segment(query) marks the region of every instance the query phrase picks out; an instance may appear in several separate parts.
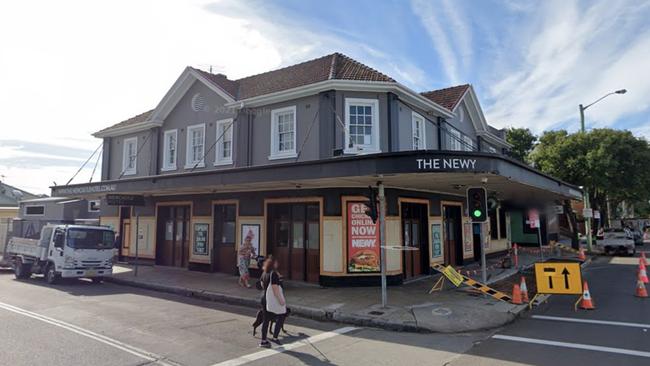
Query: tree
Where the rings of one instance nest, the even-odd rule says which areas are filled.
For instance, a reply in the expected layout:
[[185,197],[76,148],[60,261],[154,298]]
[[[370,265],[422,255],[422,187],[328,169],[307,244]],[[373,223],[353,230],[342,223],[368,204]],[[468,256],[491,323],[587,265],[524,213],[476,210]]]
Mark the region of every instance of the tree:
[[645,139],[635,137],[631,132],[611,129],[595,129],[586,133],[581,132],[570,134],[563,130],[545,132],[540,138],[538,144],[529,156],[530,160],[542,171],[572,184],[584,187],[589,193],[591,206],[606,215],[607,199],[612,207],[625,200],[630,202],[647,201],[650,197],[650,172],[648,168],[650,160],[650,147]]
[[512,157],[523,162],[527,162],[527,157],[534,147],[537,140],[537,137],[527,128],[519,128],[511,127],[506,130],[506,141],[512,145],[511,152]]

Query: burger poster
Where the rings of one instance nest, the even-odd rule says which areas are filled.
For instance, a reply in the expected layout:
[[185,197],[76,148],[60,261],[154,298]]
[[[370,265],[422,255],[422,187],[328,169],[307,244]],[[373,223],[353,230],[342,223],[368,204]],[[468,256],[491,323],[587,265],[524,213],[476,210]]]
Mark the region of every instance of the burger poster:
[[347,202],[347,225],[348,247],[348,272],[353,273],[361,273],[378,272],[380,269],[380,262],[379,227],[378,223],[373,223],[370,217],[365,214],[367,207],[363,202]]

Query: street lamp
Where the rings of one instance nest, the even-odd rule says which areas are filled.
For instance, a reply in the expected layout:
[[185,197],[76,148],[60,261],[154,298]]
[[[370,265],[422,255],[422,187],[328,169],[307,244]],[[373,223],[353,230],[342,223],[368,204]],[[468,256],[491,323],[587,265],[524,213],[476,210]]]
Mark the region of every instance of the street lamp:
[[[599,102],[609,96],[616,94],[624,94],[628,91],[625,89],[621,89],[609,93],[601,97],[595,101],[585,106],[581,104],[579,106],[581,126],[581,132],[585,134],[585,124],[584,111],[588,108]],[[586,218],[585,225],[585,229],[587,237],[587,247],[588,251],[592,251],[592,240],[591,221],[591,217]],[[590,209],[589,195],[588,188],[583,191],[584,208],[588,210]]]

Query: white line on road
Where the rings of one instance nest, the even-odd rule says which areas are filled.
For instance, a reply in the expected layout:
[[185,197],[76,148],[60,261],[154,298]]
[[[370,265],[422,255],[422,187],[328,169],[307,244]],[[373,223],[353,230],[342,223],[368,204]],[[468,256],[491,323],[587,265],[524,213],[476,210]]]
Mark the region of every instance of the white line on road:
[[359,328],[351,327],[346,327],[338,329],[332,331],[323,333],[301,340],[274,348],[261,351],[246,355],[240,357],[215,364],[212,366],[239,366],[258,360],[308,345],[321,341],[356,330]]
[[650,358],[650,352],[639,351],[635,350],[617,348],[602,346],[565,342],[561,342],[548,340],[529,338],[512,336],[502,335],[493,335],[492,338],[497,339],[536,344],[568,348],[587,350],[627,355]]
[[591,319],[585,319],[573,318],[561,317],[538,315],[532,315],[531,318],[543,320],[562,321],[569,322],[584,323],[604,325],[624,326],[628,327],[645,328],[650,328],[650,324],[610,321]]
[[71,324],[58,320],[36,313],[8,304],[0,302],[0,308],[50,324],[67,330],[72,332],[95,340],[104,344],[108,345],[144,359],[161,365],[169,366],[173,366],[176,364],[163,361],[163,357],[155,354],[124,343],[114,339]]

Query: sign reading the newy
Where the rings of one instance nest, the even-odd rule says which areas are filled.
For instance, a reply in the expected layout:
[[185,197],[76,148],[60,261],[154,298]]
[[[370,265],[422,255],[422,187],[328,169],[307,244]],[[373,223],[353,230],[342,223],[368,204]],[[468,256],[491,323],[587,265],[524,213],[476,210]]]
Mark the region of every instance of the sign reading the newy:
[[449,158],[420,158],[416,159],[417,165],[417,170],[448,170],[446,171],[455,170],[477,170],[477,159],[475,158],[447,157]]
[[380,252],[379,223],[373,223],[371,218],[366,213],[367,207],[365,203],[361,202],[347,202],[347,228],[348,250],[348,273],[359,273],[380,272]]

